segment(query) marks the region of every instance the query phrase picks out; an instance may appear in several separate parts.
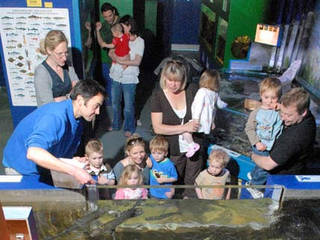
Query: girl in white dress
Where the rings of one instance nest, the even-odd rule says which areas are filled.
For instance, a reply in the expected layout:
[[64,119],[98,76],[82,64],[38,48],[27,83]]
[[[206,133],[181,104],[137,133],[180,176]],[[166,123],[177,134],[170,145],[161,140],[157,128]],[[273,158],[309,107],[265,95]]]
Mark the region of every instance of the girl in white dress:
[[[216,107],[221,108],[227,107],[227,104],[221,100],[218,93],[220,88],[220,74],[215,70],[205,70],[201,76],[199,82],[199,89],[196,94],[191,108],[192,114],[192,120],[199,121],[200,125],[198,132],[200,133],[209,134],[211,130],[215,128],[214,122],[216,111]],[[199,150],[199,144],[194,142],[191,133],[188,132],[183,134],[184,139],[188,142],[188,150],[186,154],[187,158],[193,156],[195,152]]]

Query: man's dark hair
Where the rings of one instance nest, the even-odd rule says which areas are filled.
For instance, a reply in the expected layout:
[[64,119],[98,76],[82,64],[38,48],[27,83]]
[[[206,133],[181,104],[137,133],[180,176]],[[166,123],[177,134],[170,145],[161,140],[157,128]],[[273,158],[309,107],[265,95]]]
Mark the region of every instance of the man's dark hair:
[[105,2],[101,7],[101,12],[105,12],[111,10],[113,13],[114,11],[114,14],[118,16],[119,14],[117,8],[114,7],[114,6],[107,2]]
[[73,88],[70,94],[70,98],[73,100],[75,100],[79,94],[80,95],[85,99],[85,103],[86,102],[93,97],[99,94],[104,95],[102,96],[106,97],[106,93],[105,90],[97,81],[88,79],[89,80],[82,80],[78,81],[76,85]]

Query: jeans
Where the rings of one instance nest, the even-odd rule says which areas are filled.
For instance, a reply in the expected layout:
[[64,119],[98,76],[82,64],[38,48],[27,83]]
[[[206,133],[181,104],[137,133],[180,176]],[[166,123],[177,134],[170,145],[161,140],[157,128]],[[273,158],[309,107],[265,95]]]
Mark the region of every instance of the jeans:
[[[250,180],[251,184],[256,185],[263,185],[266,183],[269,173],[265,170],[261,168],[256,165],[252,171],[251,172],[252,179]],[[255,154],[262,156],[269,156],[269,152],[267,151],[260,151],[253,147],[252,149]]]
[[112,102],[111,103],[112,97],[112,89],[111,91],[112,80],[109,75],[110,73],[110,64],[106,63],[102,63],[102,72],[103,78],[105,82],[105,87],[107,95],[107,97],[105,101],[107,106],[110,106]]
[[124,98],[124,111],[123,109],[124,115],[124,131],[129,131],[130,133],[134,133],[135,131],[135,96],[136,84],[122,84],[118,82],[114,81],[112,81],[112,85],[111,94],[112,98],[113,120],[112,127],[115,131],[121,128],[121,106],[122,94]]

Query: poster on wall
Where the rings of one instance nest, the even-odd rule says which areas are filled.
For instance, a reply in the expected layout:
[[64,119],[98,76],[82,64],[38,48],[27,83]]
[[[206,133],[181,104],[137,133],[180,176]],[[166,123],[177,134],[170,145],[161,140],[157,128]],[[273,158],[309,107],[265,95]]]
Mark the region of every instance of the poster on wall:
[[40,41],[44,39],[47,33],[51,30],[59,30],[63,31],[69,41],[68,46],[70,50],[71,46],[69,16],[68,9],[60,8],[53,9],[43,8],[0,8],[0,27],[2,47],[12,102],[12,105],[17,106],[37,106],[34,85],[34,68],[46,59],[46,55],[40,54]]

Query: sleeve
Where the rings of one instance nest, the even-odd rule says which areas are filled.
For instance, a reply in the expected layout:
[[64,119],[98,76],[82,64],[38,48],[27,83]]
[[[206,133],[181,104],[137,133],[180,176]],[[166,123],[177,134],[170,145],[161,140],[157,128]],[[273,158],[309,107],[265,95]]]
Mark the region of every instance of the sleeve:
[[[26,142],[26,147],[39,147],[48,150],[54,145],[58,143],[62,138],[64,135],[65,127],[62,120],[58,118],[51,114],[45,114],[38,122],[35,126],[32,132],[28,138]],[[56,156],[59,157],[65,157],[63,156]]]
[[296,155],[298,155],[301,150],[301,145],[297,144],[296,139],[300,137],[295,134],[297,133],[292,133],[291,136],[285,136],[284,138],[284,134],[281,134],[277,140],[275,142],[273,147],[270,152],[270,156],[272,159],[274,161],[281,166],[281,165],[285,165],[288,161]]
[[124,190],[121,188],[116,191],[114,199],[118,200],[125,199]]
[[142,199],[148,199],[148,190],[144,188],[142,190]]
[[142,57],[144,53],[145,45],[145,43],[143,39],[141,37],[141,42],[140,40],[139,44],[137,44],[135,52],[135,54],[140,56]]
[[50,75],[48,71],[40,64],[35,70],[34,83],[36,95],[36,98],[38,107],[50,102],[54,101],[53,97],[52,88],[52,80]]
[[109,164],[104,164],[107,170],[107,172],[102,174],[104,176],[108,179],[110,180],[114,180],[115,179],[115,175],[113,170],[110,166]]
[[259,109],[255,109],[257,110],[252,111],[249,116],[248,120],[245,127],[245,131],[248,137],[249,141],[252,146],[261,141],[256,133],[256,128],[257,124],[256,120],[256,116]]
[[121,175],[123,171],[123,166],[121,162],[118,162],[113,169],[113,170],[115,177],[116,181],[119,182]]
[[177,180],[178,179],[178,175],[175,167],[173,163],[170,161],[170,176],[168,177],[173,178],[175,178]]
[[155,93],[152,94],[151,101],[151,112],[163,112],[161,108],[160,99],[161,98],[160,93],[161,90],[159,89],[153,92]]
[[201,185],[202,180],[201,182],[202,176],[202,172],[200,172],[200,174],[196,177],[195,181],[195,185]]
[[222,109],[227,107],[228,105],[226,102],[222,101],[219,95],[218,95],[216,104],[219,109]]
[[117,47],[118,41],[118,39],[117,38],[113,38],[112,40],[112,44],[116,47]]
[[196,94],[193,101],[191,108],[192,114],[192,119],[200,119],[201,114],[203,109],[205,96],[205,91],[203,91],[200,89],[199,89]]
[[69,67],[69,74],[71,82],[78,82],[79,80],[79,79],[75,71],[74,67],[70,66]]

